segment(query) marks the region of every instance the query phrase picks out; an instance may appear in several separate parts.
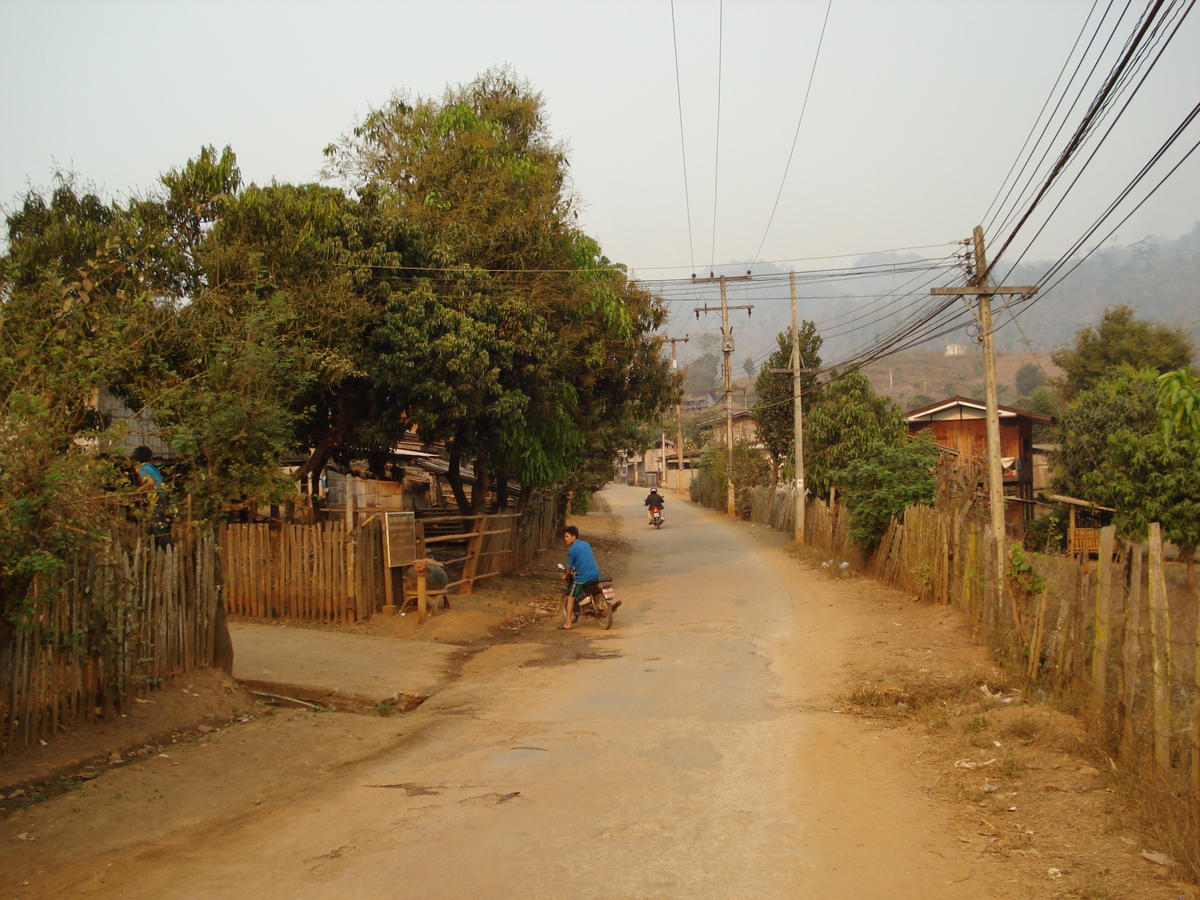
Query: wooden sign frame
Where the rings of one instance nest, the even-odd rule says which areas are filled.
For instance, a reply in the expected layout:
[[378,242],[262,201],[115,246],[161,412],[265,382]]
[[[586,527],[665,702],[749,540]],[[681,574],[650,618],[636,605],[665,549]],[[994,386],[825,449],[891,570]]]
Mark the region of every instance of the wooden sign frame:
[[410,565],[417,560],[417,534],[415,512],[384,512],[384,523],[385,563],[390,569]]

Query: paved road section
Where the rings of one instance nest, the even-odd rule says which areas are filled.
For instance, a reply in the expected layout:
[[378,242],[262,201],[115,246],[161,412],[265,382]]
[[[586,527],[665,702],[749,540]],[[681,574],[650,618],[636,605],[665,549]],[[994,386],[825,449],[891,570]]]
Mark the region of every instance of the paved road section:
[[[121,777],[169,786],[170,773],[210,765],[213,792],[229,802],[199,818],[168,820],[167,804],[147,804],[164,817],[164,827],[90,863],[87,885],[73,879],[73,896],[133,900],[242,898],[292,900],[345,898],[647,900],[875,898],[894,900],[963,900],[990,897],[962,843],[944,829],[904,762],[921,751],[910,742],[830,711],[828,691],[839,687],[853,623],[835,611],[843,589],[779,554],[780,536],[758,541],[749,527],[668,498],[667,525],[656,531],[646,524],[640,489],[612,487],[604,491],[630,549],[618,559],[599,558],[623,601],[611,632],[586,619],[572,632],[542,630],[529,638],[488,648],[461,662],[461,671],[412,713],[387,719],[294,712],[238,733],[125,770],[95,790],[103,811],[122,812]],[[261,797],[239,802],[263,750],[235,755],[270,735],[286,735],[265,760],[291,764],[287,791],[265,786]],[[237,664],[284,682],[294,679],[279,661],[254,661],[244,634]],[[25,826],[49,851],[53,834],[34,815]],[[375,643],[354,641],[339,652],[362,656]],[[340,755],[309,766],[326,744]],[[384,690],[411,689],[392,675]],[[376,675],[399,660],[365,667]]]

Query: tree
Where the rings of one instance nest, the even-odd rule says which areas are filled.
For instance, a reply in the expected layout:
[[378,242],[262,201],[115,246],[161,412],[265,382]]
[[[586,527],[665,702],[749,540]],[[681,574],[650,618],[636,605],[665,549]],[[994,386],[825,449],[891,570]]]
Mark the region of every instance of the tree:
[[1042,369],[1034,363],[1027,363],[1017,370],[1014,381],[1018,396],[1026,397],[1031,395],[1046,382],[1046,375]]
[[683,389],[686,394],[697,394],[704,393],[711,389],[716,383],[720,369],[721,362],[717,354],[711,351],[705,353],[687,365],[684,371]]
[[915,439],[892,445],[880,445],[871,454],[852,460],[846,468],[835,473],[833,479],[842,486],[842,497],[850,513],[849,533],[868,552],[873,551],[879,544],[893,519],[901,519],[906,508],[917,505],[930,505],[938,492],[934,472],[938,451],[928,431],[922,431]]
[[48,199],[34,190],[7,219],[9,250],[0,261],[0,635],[10,624],[11,613],[27,600],[27,588],[36,574],[58,570],[72,551],[110,540],[124,519],[120,498],[132,489],[109,452],[118,430],[99,416],[91,401],[97,391],[116,380],[132,365],[157,324],[152,297],[140,285],[138,266],[147,256],[123,208],[79,190],[71,180],[61,180]]
[[1181,329],[1138,320],[1129,306],[1123,305],[1105,310],[1099,325],[1078,331],[1074,348],[1061,348],[1052,354],[1053,361],[1064,370],[1064,376],[1056,385],[1064,400],[1070,400],[1078,393],[1093,386],[1113,369],[1125,364],[1135,369],[1151,368],[1161,373],[1188,365],[1192,358],[1193,348],[1190,340]]
[[[653,418],[676,398],[678,386],[651,333],[666,319],[662,304],[627,279],[623,269],[603,257],[596,242],[574,228],[564,149],[549,137],[541,97],[506,69],[492,69],[468,85],[448,89],[440,101],[397,96],[327,151],[330,173],[345,178],[356,191],[378,189],[384,209],[404,220],[430,249],[432,267],[402,305],[391,304],[376,345],[400,392],[418,374],[415,398],[406,416],[426,440],[444,440],[450,455],[449,480],[461,507],[480,509],[490,486],[514,476],[527,487],[561,483],[622,441],[635,424]],[[459,461],[474,463],[475,485],[469,500],[460,478]]]
[[853,461],[871,457],[885,447],[895,447],[905,438],[904,415],[886,399],[874,393],[866,376],[856,370],[842,375],[836,375],[821,390],[816,403],[805,409],[803,440],[804,444],[806,485],[813,495],[825,499],[829,498],[831,489],[845,487],[841,479]]
[[1109,436],[1120,433],[1142,435],[1151,433],[1157,428],[1158,420],[1155,411],[1155,379],[1128,367],[1122,367],[1089,389],[1082,391],[1062,409],[1055,434],[1059,449],[1053,456],[1054,487],[1061,493],[1110,505],[1087,494],[1095,470],[1105,466]]
[[1124,536],[1145,539],[1149,522],[1160,522],[1165,538],[1177,544],[1188,563],[1189,590],[1194,580],[1192,561],[1200,543],[1200,498],[1195,489],[1200,480],[1200,437],[1190,432],[1168,432],[1158,408],[1159,375],[1152,369],[1134,370],[1125,366],[1077,395],[1065,408],[1059,424],[1062,449],[1056,458],[1056,488],[1115,509],[1114,522]]
[[[727,451],[724,445],[714,443],[707,446],[701,454],[698,472],[689,485],[689,496],[694,501],[713,508],[724,508],[728,493],[728,481],[726,463]],[[769,475],[769,462],[761,451],[744,441],[738,441],[734,446],[732,473],[735,496],[735,511],[744,517],[749,517],[751,504],[751,490],[765,482]]]
[[[791,335],[789,331],[777,334],[777,345],[762,366],[755,381],[755,392],[759,398],[752,410],[759,438],[772,460],[772,480],[774,481],[781,465],[789,456],[794,457],[794,427],[793,376],[786,372],[771,371],[777,369],[791,369]],[[823,342],[813,322],[806,320],[799,327],[800,364],[802,369],[814,369],[821,365],[820,348]],[[801,389],[804,402],[810,404],[816,400],[819,384],[816,375],[805,371],[801,376]]]

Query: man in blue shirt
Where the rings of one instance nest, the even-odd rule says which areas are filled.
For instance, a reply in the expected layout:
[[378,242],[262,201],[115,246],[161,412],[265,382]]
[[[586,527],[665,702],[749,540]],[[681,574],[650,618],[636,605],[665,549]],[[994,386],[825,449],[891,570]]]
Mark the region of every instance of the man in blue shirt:
[[564,612],[565,620],[561,628],[568,631],[572,628],[575,600],[595,589],[601,574],[590,545],[586,542],[579,539],[579,531],[575,525],[565,526],[562,537],[568,548],[567,565],[575,573],[574,591],[564,599]]

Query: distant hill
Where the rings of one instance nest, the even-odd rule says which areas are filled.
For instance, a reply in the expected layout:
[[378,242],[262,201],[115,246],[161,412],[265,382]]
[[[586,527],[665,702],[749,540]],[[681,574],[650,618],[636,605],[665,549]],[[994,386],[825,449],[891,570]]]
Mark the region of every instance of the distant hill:
[[[1026,362],[1041,360],[1048,371],[1050,351],[1071,343],[1080,329],[1098,322],[1104,310],[1125,302],[1142,318],[1184,328],[1200,352],[1200,226],[1199,222],[1188,235],[1167,242],[1150,238],[1131,245],[1103,247],[1072,270],[1069,262],[1036,300],[997,331],[998,369],[1012,363],[1013,373]],[[875,273],[865,277],[824,279],[811,285],[811,273],[797,272],[799,317],[816,322],[825,341],[821,354],[826,364],[852,357],[890,331],[904,315],[917,309],[932,284],[950,282],[950,275],[936,282],[904,270],[922,257],[909,253],[878,255],[855,260],[855,267],[876,266]],[[971,369],[978,363],[977,345],[963,329],[929,342],[897,359],[883,360],[867,370],[876,388],[897,399],[923,394],[939,399],[955,384],[955,392],[970,395],[983,378]],[[728,287],[730,305],[754,305],[751,316],[742,310],[730,315],[735,341],[733,364],[736,378],[744,377],[747,362],[757,367],[774,348],[776,335],[790,327],[790,298],[786,272],[773,267],[753,266],[754,279]],[[703,313],[690,323],[691,304],[682,301],[674,303],[673,331],[690,332],[694,340],[679,346],[681,365],[716,347],[713,337],[720,332],[720,315]],[[1010,271],[1002,262],[996,274],[1007,284],[1036,284],[1052,265],[1048,262],[1022,263]],[[719,306],[719,292],[714,285],[693,286],[689,293],[696,306]],[[967,345],[965,357],[946,357],[945,348],[952,344]],[[748,266],[738,263],[724,268],[726,275],[744,275]],[[893,299],[910,290],[914,295],[901,300]]]
[[[943,350],[913,350],[900,353],[863,368],[877,394],[888,397],[905,410],[958,395],[983,401],[985,397],[982,356],[975,348],[971,346],[965,355],[947,356]],[[1020,393],[1016,386],[1016,374],[1025,364],[1033,363],[1049,378],[1059,378],[1063,372],[1050,361],[1049,354],[1022,353],[998,353],[996,363],[999,402],[1003,405],[1016,405]]]

